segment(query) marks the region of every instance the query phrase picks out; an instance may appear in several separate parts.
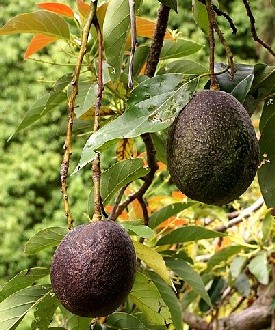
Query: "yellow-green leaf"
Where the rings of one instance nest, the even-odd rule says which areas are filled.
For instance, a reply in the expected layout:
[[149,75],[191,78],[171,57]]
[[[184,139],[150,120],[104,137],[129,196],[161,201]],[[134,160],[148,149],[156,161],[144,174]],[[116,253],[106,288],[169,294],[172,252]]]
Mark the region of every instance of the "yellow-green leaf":
[[136,241],[133,241],[136,253],[138,258],[144,262],[162,278],[167,284],[171,285],[171,281],[168,268],[167,268],[162,256],[155,250],[151,248]]
[[25,33],[42,34],[59,38],[64,39],[70,39],[70,33],[68,25],[64,19],[57,14],[46,11],[36,11],[38,12],[20,14],[10,19],[0,30],[0,35],[12,34],[19,33]]

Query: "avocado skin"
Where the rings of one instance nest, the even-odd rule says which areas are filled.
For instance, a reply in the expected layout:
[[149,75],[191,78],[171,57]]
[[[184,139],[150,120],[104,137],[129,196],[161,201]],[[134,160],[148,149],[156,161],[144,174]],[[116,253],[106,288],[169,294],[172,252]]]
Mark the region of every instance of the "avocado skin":
[[94,317],[105,316],[116,310],[124,300],[130,291],[133,285],[136,267],[136,257],[134,248],[131,240],[122,227],[112,221],[98,221],[90,224],[80,225],[69,232],[63,239],[54,254],[50,274],[52,287],[57,297],[65,308],[74,314],[84,317]]
[[192,199],[208,204],[221,206],[235,200],[249,187],[255,176],[259,163],[259,145],[248,113],[239,101],[230,94],[220,91],[205,90],[197,93],[181,111],[168,130],[167,149],[167,166],[172,179],[181,192]]

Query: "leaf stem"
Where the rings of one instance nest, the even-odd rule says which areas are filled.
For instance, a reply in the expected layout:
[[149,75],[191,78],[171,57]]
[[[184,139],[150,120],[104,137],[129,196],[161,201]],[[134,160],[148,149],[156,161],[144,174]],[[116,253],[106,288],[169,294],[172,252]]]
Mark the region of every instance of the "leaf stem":
[[90,28],[94,17],[95,11],[95,7],[91,4],[91,8],[87,18],[82,32],[81,45],[78,55],[71,83],[72,89],[68,102],[68,111],[69,113],[68,120],[66,137],[64,145],[64,152],[63,159],[60,172],[61,178],[61,188],[63,197],[65,213],[67,218],[68,227],[70,230],[73,226],[73,220],[70,208],[68,194],[68,185],[67,181],[70,159],[72,152],[72,129],[73,125],[74,115],[75,102],[78,91],[78,84],[81,68],[86,51]]

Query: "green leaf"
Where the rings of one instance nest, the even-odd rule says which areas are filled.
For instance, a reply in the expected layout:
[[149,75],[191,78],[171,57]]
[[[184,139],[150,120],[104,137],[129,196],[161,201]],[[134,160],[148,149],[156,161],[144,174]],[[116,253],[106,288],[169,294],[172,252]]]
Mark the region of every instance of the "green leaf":
[[52,91],[48,94],[43,96],[36,101],[30,108],[18,126],[13,134],[9,139],[11,139],[13,135],[22,130],[26,128],[35,122],[48,113],[63,102],[67,100],[67,97],[64,89],[69,83],[71,79],[71,75],[65,75],[56,81],[55,85]]
[[126,40],[128,33],[130,21],[129,6],[128,0],[113,0],[109,2],[109,4],[105,16],[103,27],[103,35],[105,54],[108,62],[114,69],[117,76],[120,74],[121,70],[122,62],[124,54]]
[[237,278],[234,284],[234,286],[237,290],[242,296],[247,297],[249,296],[251,290],[250,285],[249,279],[247,275],[245,273],[241,273]]
[[271,3],[274,8],[275,8],[275,0],[271,0]]
[[262,128],[261,136],[259,141],[260,149],[261,156],[263,157],[263,161],[258,171],[258,175],[261,192],[262,192],[267,208],[275,207],[275,176],[273,175],[275,168],[275,145],[274,147],[275,131],[274,129],[275,125],[275,103],[273,98],[272,102],[268,100],[266,103],[262,114],[260,127]]
[[76,168],[73,173],[78,171],[95,158],[95,151],[108,142],[120,138],[131,138],[139,136],[144,133],[155,132],[165,129],[171,124],[178,113],[188,102],[196,86],[197,78],[183,84],[182,75],[178,74],[165,74],[150,78],[145,80],[134,89],[131,94],[126,111],[120,116],[104,126],[95,133],[90,136],[85,145],[82,152],[81,158]]
[[[225,285],[225,280],[221,277],[219,277],[215,276],[208,291],[207,291],[211,301],[212,305],[214,305],[221,300],[223,289],[224,291]],[[202,299],[200,299],[199,303],[199,307],[201,312],[205,312],[209,311],[211,307]]]
[[38,302],[35,307],[34,316],[35,318],[33,322],[32,321],[31,329],[35,330],[36,329],[48,329],[48,327],[52,321],[53,317],[54,314],[57,308],[59,303],[54,293],[50,291],[42,298]]
[[254,74],[255,76],[252,85],[250,93],[260,100],[263,100],[268,97],[272,97],[275,92],[275,66],[269,66],[259,63],[261,64],[256,64],[254,67]]
[[177,13],[178,13],[177,8],[178,4],[178,0],[158,0],[162,3],[168,7],[172,9]]
[[230,247],[226,247],[220,250],[211,257],[208,261],[207,265],[207,269],[208,269],[220,264],[221,262],[228,261],[228,259],[234,255],[239,253],[243,248],[243,246],[228,246]]
[[247,261],[247,257],[243,256],[235,256],[230,265],[230,271],[232,275],[233,278],[237,278],[241,273],[243,268]]
[[151,325],[164,325],[171,322],[171,315],[168,308],[164,302],[157,288],[153,282],[147,277],[143,273],[137,272],[134,284],[129,296],[133,302],[143,314],[147,322]]
[[160,293],[165,303],[168,307],[171,314],[172,319],[174,327],[178,330],[182,330],[183,328],[182,318],[182,314],[179,302],[175,293],[170,286],[168,286],[158,274],[154,272],[150,271],[147,272],[147,273],[156,286]]
[[272,226],[274,221],[274,217],[271,213],[270,210],[265,216],[262,222],[262,228],[263,236],[263,240],[265,240],[269,238],[271,233],[272,233]]
[[58,38],[70,40],[70,33],[68,25],[64,19],[58,15],[54,13],[47,11],[36,11],[38,12],[20,14],[10,19],[0,30],[0,35],[12,34],[19,33],[25,33],[42,34],[56,37]]
[[154,231],[150,228],[144,225],[142,225],[138,223],[132,223],[134,222],[127,220],[129,221],[124,221],[120,222],[121,226],[122,226],[128,231],[130,231],[139,236],[145,238],[152,238],[154,235]]
[[190,55],[199,51],[199,50],[204,46],[200,44],[187,39],[179,38],[175,40],[165,40],[161,51],[160,58],[162,60],[172,58],[180,58],[184,56]]
[[[223,73],[216,76],[221,90],[231,94],[235,97],[242,103],[243,103],[247,95],[251,88],[254,77],[254,66],[250,65],[242,64],[236,64],[235,67],[236,71],[234,74],[234,80],[231,76],[229,70]],[[215,72],[220,72],[226,69],[227,65],[223,63],[215,63]]]
[[216,231],[210,230],[203,227],[197,226],[187,226],[185,227],[177,228],[166,235],[160,238],[160,239],[157,243],[157,245],[173,244],[186,242],[193,241],[197,241],[203,239],[207,239],[226,236],[227,235]]
[[133,242],[137,257],[145,263],[153,270],[169,285],[172,283],[170,277],[169,271],[167,268],[162,256],[155,250],[154,249],[136,241],[133,241]]
[[192,2],[193,16],[195,21],[201,30],[208,36],[209,25],[208,14],[206,8],[207,7],[198,0],[193,0]]
[[15,324],[20,321],[31,308],[36,305],[37,302],[46,294],[50,291],[51,287],[49,286],[34,285],[21,290],[17,292],[10,296],[0,303],[0,326],[1,330],[5,330],[14,329]]
[[167,162],[166,157],[166,141],[167,137],[166,130],[162,130],[161,132],[151,133],[151,136],[156,149],[156,159],[164,164],[168,163]]
[[180,277],[189,285],[191,286],[193,290],[199,294],[205,301],[209,306],[211,306],[211,302],[202,280],[201,276],[193,270],[193,269],[188,263],[183,260],[179,259],[176,260],[171,258],[166,258],[165,261],[168,267],[173,271]]
[[[75,110],[76,118],[78,118],[85,113],[91,108],[95,106],[96,101],[97,97],[97,84],[95,83],[91,84],[91,83],[80,82],[79,85],[78,90],[78,94],[76,98],[76,103]],[[70,93],[71,89],[70,87],[67,92]]]
[[147,328],[141,322],[138,318],[131,314],[130,314],[123,312],[115,312],[108,316],[107,321],[106,319],[106,324],[110,326],[115,327],[115,329],[126,330],[133,330],[131,329],[140,330],[147,330]]
[[204,66],[200,64],[190,60],[176,60],[169,63],[165,64],[165,66],[159,70],[158,74],[163,73],[181,73],[185,75],[200,75],[208,72],[209,70]]
[[65,322],[67,326],[66,329],[69,330],[75,330],[90,329],[90,325],[92,320],[91,318],[83,317],[78,316],[73,314],[67,310],[62,306],[60,306],[62,313],[65,318]]
[[254,257],[248,265],[248,268],[250,271],[256,278],[259,282],[265,285],[267,285],[269,282],[269,273],[267,257],[267,253],[266,252],[262,252],[260,253]]
[[[115,194],[123,187],[127,184],[135,180],[144,176],[148,173],[148,169],[144,168],[143,159],[137,158],[135,159],[127,159],[117,163],[112,166],[101,175],[101,196],[103,205],[106,206]],[[94,210],[94,192],[95,191],[91,190],[88,203],[88,214],[93,216]]]
[[68,233],[68,229],[64,227],[48,227],[38,232],[33,236],[31,237],[27,243],[26,243],[24,252],[28,254],[35,254],[47,248],[53,247],[57,246],[66,234]]
[[150,228],[155,228],[164,221],[182,211],[188,208],[197,204],[199,203],[195,202],[188,202],[184,203],[179,202],[165,206],[152,214],[150,218],[149,224]]
[[37,280],[46,276],[50,273],[48,268],[38,267],[26,269],[16,275],[1,288],[0,293],[0,302],[1,302],[8,297],[16,292],[29,286],[36,282]]

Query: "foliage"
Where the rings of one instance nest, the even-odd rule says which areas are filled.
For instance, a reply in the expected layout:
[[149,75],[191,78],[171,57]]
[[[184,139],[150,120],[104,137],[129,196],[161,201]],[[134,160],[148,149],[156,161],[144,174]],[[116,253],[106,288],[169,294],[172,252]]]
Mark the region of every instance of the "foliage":
[[[251,38],[244,37],[250,30],[241,13],[239,2],[229,3],[220,0],[220,9],[230,13],[239,30],[235,38],[229,38],[231,31],[224,17],[219,17],[218,22],[237,59],[247,59],[249,63],[238,63],[233,81],[224,63],[216,63],[217,76],[221,89],[231,93],[243,103],[251,114],[256,127],[260,115],[259,127],[262,162],[259,172],[259,188],[257,179],[241,198],[222,208],[205,205],[189,200],[175,189],[169,178],[165,163],[165,136],[167,128],[195,91],[209,85],[208,72],[207,14],[203,5],[195,1],[193,14],[190,1],[163,0],[162,3],[171,7],[170,27],[179,31],[166,31],[156,75],[152,79],[145,76],[145,65],[155,25],[145,17],[155,18],[159,2],[137,2],[137,36],[139,43],[134,59],[133,79],[135,88],[129,91],[127,77],[129,68],[130,30],[129,3],[125,0],[111,0],[106,3],[98,2],[97,16],[103,35],[105,49],[103,67],[104,92],[102,102],[101,128],[93,133],[93,118],[96,110],[98,71],[97,57],[99,52],[96,29],[92,26],[78,86],[73,131],[73,153],[70,166],[69,199],[76,225],[90,220],[94,213],[94,195],[89,166],[99,151],[101,155],[102,174],[101,191],[105,212],[111,213],[120,195],[123,203],[143,186],[142,178],[147,178],[151,166],[140,137],[152,132],[159,167],[149,188],[142,197],[146,199],[146,203],[136,199],[118,214],[118,220],[131,236],[140,262],[134,286],[124,305],[116,312],[93,325],[94,329],[103,329],[105,325],[111,329],[187,329],[182,320],[182,312],[187,308],[204,316],[210,310],[228,315],[240,301],[254,299],[254,289],[260,283],[267,286],[270,282],[270,264],[274,257],[274,224],[273,211],[275,194],[274,157],[274,93],[275,67],[253,62],[258,59]],[[11,2],[2,9],[0,34],[4,45],[0,69],[3,87],[0,103],[2,111],[0,125],[3,160],[0,165],[3,181],[0,190],[0,215],[2,219],[0,226],[3,237],[1,241],[0,272],[4,280],[0,293],[0,329],[87,329],[92,320],[74,316],[63,309],[49,286],[49,268],[53,250],[67,232],[60,188],[59,170],[67,121],[67,101],[72,92],[71,79],[78,55],[83,25],[90,9],[87,2],[70,0],[63,4],[42,3],[35,11],[36,0],[19,7]],[[219,61],[226,62],[223,45],[219,44],[216,49]],[[253,208],[252,200],[260,197],[262,192],[266,204]],[[13,33],[34,33],[31,41],[23,35],[19,38]],[[240,217],[237,228],[232,221]],[[247,215],[245,211],[252,203],[252,209]],[[259,5],[255,5],[255,13],[259,12]]]

